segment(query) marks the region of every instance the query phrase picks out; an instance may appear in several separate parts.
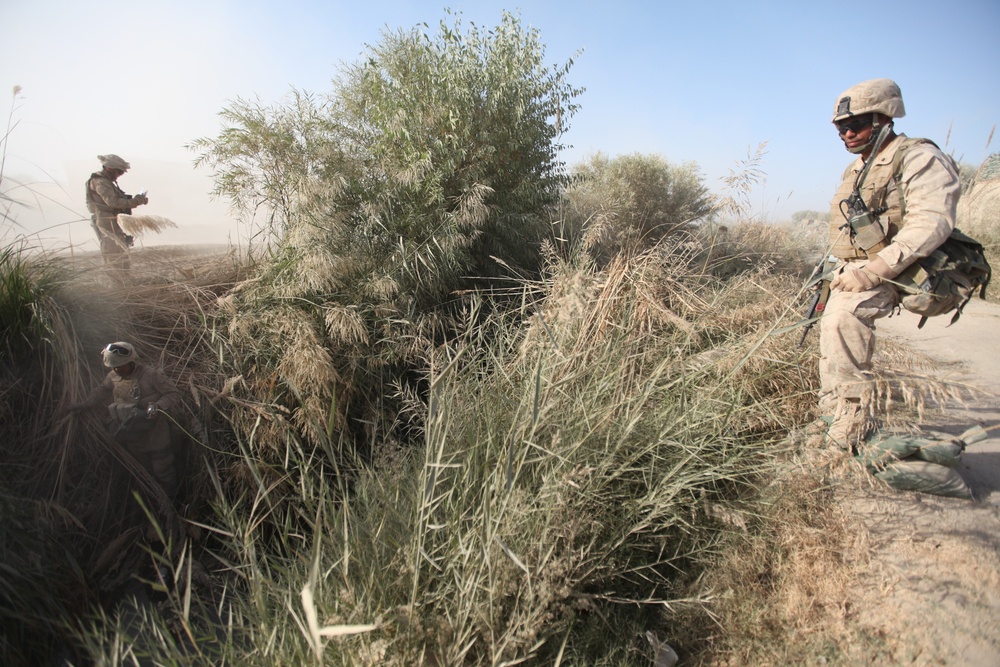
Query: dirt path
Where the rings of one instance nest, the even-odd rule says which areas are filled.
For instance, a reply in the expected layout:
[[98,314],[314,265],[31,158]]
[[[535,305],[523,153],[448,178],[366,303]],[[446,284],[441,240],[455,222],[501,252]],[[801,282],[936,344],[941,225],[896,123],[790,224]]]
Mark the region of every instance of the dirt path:
[[[987,440],[968,447],[957,469],[972,489],[976,499],[968,501],[874,487],[848,494],[847,508],[868,529],[859,538],[859,548],[871,558],[851,594],[848,620],[882,645],[851,653],[858,657],[858,665],[879,655],[879,659],[869,664],[1000,666],[1000,428]],[[907,312],[878,323],[879,335],[935,359],[939,379],[951,378],[972,384],[981,389],[967,405],[950,404],[945,414],[929,411],[920,427],[957,435],[977,422],[988,428],[1000,425],[1000,306],[976,300],[969,304],[962,319],[949,329],[947,316],[928,321],[923,329],[916,328],[918,318]]]

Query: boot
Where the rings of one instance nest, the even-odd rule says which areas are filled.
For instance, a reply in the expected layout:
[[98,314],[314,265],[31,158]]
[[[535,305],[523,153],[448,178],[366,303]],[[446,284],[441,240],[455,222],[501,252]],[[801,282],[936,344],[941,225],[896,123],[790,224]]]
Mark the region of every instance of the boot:
[[840,403],[836,414],[827,432],[827,442],[831,446],[850,453],[856,452],[865,441],[874,431],[874,423],[859,399],[844,399]]

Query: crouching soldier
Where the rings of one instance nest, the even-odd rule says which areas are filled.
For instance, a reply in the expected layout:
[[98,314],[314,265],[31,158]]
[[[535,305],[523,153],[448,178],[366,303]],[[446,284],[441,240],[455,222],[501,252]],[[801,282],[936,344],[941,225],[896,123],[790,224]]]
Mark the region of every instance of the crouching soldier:
[[106,406],[110,414],[110,429],[113,436],[156,481],[171,501],[175,498],[178,488],[177,472],[175,467],[176,429],[167,415],[180,406],[180,393],[176,386],[158,370],[139,361],[133,345],[127,342],[116,342],[108,345],[101,350],[104,366],[111,368],[104,380],[84,401],[70,406],[69,410],[74,412]]

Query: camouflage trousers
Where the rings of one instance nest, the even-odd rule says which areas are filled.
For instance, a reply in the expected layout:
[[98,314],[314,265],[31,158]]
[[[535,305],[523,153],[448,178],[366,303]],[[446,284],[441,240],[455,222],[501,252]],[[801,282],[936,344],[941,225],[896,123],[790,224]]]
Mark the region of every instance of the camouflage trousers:
[[[820,386],[819,402],[821,414],[836,415],[837,406],[846,400],[867,404],[872,394],[873,384],[870,374],[875,346],[875,320],[890,314],[900,301],[896,288],[889,284],[880,284],[871,290],[860,292],[833,291],[820,321],[820,360],[819,364]],[[841,270],[855,270],[849,263]]]
[[107,237],[101,237],[100,242],[101,253],[106,268],[126,271],[130,269],[130,257],[128,251],[122,247],[112,239]]
[[126,271],[130,269],[130,258],[127,246],[123,246],[117,239],[120,235],[115,231],[116,225],[113,221],[103,217],[92,216],[91,221],[92,228],[97,236],[104,264],[107,269]]
[[[158,415],[149,428],[141,432],[127,433],[116,438],[141,466],[148,472],[164,491],[169,499],[173,500],[177,493],[179,485],[175,463],[175,438],[169,420]],[[145,420],[141,415],[138,420]]]

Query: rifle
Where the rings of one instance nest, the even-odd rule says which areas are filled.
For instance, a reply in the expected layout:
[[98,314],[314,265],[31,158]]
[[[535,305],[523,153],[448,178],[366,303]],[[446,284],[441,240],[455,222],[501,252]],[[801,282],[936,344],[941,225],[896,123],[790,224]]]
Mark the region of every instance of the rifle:
[[884,231],[877,217],[886,211],[887,207],[869,209],[860,192],[863,183],[884,141],[891,130],[891,124],[885,124],[878,134],[871,153],[865,163],[864,167],[855,179],[851,195],[839,203],[839,207],[847,222],[841,228],[849,233],[853,245],[862,249],[868,257],[888,246]]
[[810,279],[814,286],[814,294],[805,313],[806,324],[799,342],[798,347],[802,347],[809,332],[822,315],[830,296],[830,279],[824,277],[829,273],[826,269],[828,260],[825,256],[814,269]]

